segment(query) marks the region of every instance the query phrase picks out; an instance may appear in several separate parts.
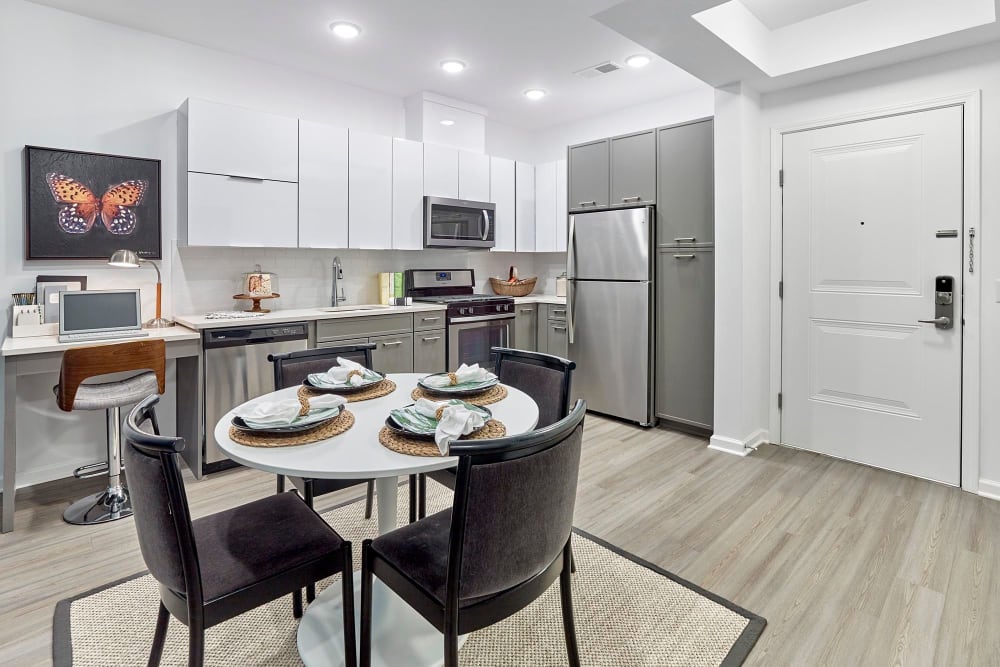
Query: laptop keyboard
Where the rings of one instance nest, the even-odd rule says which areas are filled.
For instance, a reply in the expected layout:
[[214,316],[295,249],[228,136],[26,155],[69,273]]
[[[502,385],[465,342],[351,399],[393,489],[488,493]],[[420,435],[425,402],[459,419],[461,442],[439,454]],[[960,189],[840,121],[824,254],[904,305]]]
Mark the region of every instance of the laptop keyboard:
[[124,331],[120,332],[75,333],[59,335],[58,342],[67,343],[93,341],[122,339],[146,337],[149,335],[147,331]]

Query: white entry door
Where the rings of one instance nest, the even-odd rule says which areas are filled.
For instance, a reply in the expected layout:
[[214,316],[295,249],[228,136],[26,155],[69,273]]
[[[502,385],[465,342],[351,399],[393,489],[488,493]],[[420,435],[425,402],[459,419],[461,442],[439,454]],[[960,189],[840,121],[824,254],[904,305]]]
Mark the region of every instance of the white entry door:
[[[963,108],[956,106],[788,134],[783,138],[783,268],[781,441],[785,444],[953,485],[960,484],[961,364],[962,346]],[[935,318],[935,279],[940,275],[954,278],[954,315],[951,329],[920,321]]]

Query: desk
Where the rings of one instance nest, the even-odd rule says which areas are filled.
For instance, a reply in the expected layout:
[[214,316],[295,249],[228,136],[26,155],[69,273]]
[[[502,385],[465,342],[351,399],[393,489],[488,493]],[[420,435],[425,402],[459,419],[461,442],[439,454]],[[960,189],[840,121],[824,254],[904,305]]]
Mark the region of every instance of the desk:
[[[60,343],[57,336],[39,336],[41,337],[6,338],[0,351],[5,361],[2,521],[1,533],[11,532],[14,527],[14,505],[16,490],[16,450],[17,380],[20,376],[59,372],[64,351],[73,347],[113,344],[143,339],[133,339],[64,343]],[[177,360],[177,422],[178,434],[183,435],[187,442],[200,442],[200,398],[201,351],[200,334],[179,325],[165,329],[149,330],[150,338],[163,338],[166,342],[166,357]]]
[[[410,393],[424,374],[405,373],[388,376],[398,385],[394,393],[375,399],[350,403],[346,407],[355,415],[355,424],[347,432],[319,442],[305,445],[273,448],[249,447],[236,443],[229,438],[232,409],[215,426],[215,437],[221,448],[234,460],[248,466],[278,474],[303,477],[343,479],[376,479],[379,533],[383,534],[396,528],[398,476],[444,469],[458,464],[457,457],[415,457],[394,452],[379,444],[378,433],[391,409],[412,403]],[[437,630],[376,579],[373,599],[372,664],[378,667],[427,667],[441,664],[443,657],[443,637]],[[340,586],[330,586],[309,605],[300,621],[297,640],[301,659],[307,667],[336,667],[344,664]],[[532,431],[538,420],[538,406],[526,393],[508,386],[508,397],[487,407],[506,425],[508,436]],[[247,402],[294,397],[298,387],[290,387]],[[355,598],[360,601],[360,577],[356,575]]]

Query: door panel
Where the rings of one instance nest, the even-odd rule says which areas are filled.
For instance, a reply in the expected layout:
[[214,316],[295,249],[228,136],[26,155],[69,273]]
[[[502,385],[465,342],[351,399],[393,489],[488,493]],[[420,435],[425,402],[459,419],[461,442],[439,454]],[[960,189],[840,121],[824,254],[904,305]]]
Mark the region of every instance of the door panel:
[[610,187],[610,171],[609,142],[605,139],[596,142],[570,147],[568,153],[569,184],[568,189],[570,210],[592,209],[608,206]]
[[709,120],[676,127],[662,128],[657,131],[658,142],[657,187],[657,243],[711,243],[714,239],[714,122]]
[[568,267],[568,277],[580,279],[645,280],[649,279],[650,227],[650,209],[644,207],[631,209],[570,215],[572,261]]
[[[952,107],[791,134],[784,138],[783,166],[785,173],[783,226],[782,443],[954,485],[960,482],[962,236],[936,239],[937,229],[962,229],[962,107]],[[917,320],[934,318],[935,276],[955,277],[955,327],[943,330]]]
[[633,206],[643,204],[651,204],[655,203],[656,179],[656,144],[654,131],[650,131],[612,139],[610,144],[611,148],[611,206]]

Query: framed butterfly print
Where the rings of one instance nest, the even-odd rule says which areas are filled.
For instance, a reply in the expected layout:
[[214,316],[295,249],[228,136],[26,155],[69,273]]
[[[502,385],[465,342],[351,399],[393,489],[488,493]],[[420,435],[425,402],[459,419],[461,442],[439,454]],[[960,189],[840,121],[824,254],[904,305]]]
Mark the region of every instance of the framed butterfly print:
[[29,146],[25,146],[26,216],[26,259],[107,259],[117,249],[129,249],[146,259],[162,259],[160,160]]

